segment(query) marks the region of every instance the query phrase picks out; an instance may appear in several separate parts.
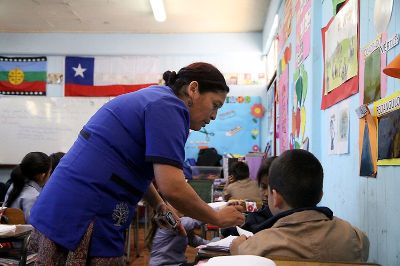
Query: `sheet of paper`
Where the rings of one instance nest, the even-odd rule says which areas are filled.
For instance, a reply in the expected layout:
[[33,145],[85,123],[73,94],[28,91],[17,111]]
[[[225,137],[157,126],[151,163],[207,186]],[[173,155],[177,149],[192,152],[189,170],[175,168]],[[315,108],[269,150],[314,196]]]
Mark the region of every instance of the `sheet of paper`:
[[240,236],[242,235],[246,235],[244,236],[249,237],[255,235],[251,232],[243,229],[237,226],[236,227],[236,228]]
[[233,236],[231,235],[218,241],[208,243],[206,246],[209,247],[217,247],[215,246],[229,248],[230,245],[235,238],[237,238],[237,236]]

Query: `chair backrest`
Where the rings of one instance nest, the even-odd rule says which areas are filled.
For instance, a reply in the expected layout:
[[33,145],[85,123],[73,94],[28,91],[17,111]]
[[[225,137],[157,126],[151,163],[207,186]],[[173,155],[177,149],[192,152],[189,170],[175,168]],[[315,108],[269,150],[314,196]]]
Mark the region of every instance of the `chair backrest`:
[[212,180],[203,180],[191,179],[193,180],[188,180],[188,184],[192,187],[202,200],[206,202],[207,203],[213,202],[213,185],[214,181]]
[[1,218],[1,223],[6,224],[26,224],[24,212],[20,209],[16,208],[6,208]]

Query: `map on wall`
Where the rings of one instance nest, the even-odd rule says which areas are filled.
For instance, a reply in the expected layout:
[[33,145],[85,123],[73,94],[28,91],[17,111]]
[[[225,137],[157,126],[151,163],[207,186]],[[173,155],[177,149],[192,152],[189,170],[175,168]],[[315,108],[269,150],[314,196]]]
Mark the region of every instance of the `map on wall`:
[[217,152],[222,155],[227,153],[245,155],[249,152],[253,151],[257,152],[260,151],[260,120],[264,114],[264,108],[261,103],[261,96],[228,96],[223,106],[218,112],[216,120],[211,122],[210,124],[198,131],[191,131],[185,147],[185,152],[186,158],[193,158],[197,159],[199,149],[207,147],[211,147],[216,148]]

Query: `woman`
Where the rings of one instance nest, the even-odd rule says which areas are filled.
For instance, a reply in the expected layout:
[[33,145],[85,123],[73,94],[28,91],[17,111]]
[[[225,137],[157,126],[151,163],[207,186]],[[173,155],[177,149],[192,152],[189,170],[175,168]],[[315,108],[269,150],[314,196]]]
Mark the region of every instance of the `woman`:
[[51,168],[51,158],[42,152],[30,152],[22,159],[21,163],[14,168],[11,173],[11,185],[5,197],[5,200],[2,206],[13,208],[20,208],[24,213],[26,222],[29,223],[30,213],[32,207],[39,195],[50,174]]
[[[190,130],[198,130],[216,118],[218,109],[222,106],[229,91],[223,76],[218,69],[208,63],[194,63],[181,69],[178,73],[167,71],[163,76],[167,86],[154,86],[132,93],[125,94],[115,98],[100,108],[82,129],[77,140],[57,167],[32,211],[32,224],[42,235],[37,264],[52,264],[56,258],[73,263],[81,263],[123,265],[124,233],[131,222],[137,202],[143,197],[154,209],[164,214],[168,209],[160,196],[151,183],[154,178],[160,192],[176,209],[196,219],[223,227],[238,225],[244,223],[244,216],[234,207],[228,207],[216,212],[200,199],[194,191],[185,181],[182,169],[184,160],[184,146]],[[178,217],[173,215],[178,222],[175,228],[185,234]]]

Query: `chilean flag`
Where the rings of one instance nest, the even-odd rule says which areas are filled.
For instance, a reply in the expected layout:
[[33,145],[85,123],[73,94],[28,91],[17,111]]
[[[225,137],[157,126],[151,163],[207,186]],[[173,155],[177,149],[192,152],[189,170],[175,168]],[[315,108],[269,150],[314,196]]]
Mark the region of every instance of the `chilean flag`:
[[90,57],[71,57],[67,56],[65,62],[65,96],[115,96],[134,91],[153,85],[157,84],[157,77],[145,77],[151,79],[150,82],[143,82],[143,79],[137,78],[135,79],[135,67],[131,66],[130,61],[123,58],[103,57],[96,58]]

